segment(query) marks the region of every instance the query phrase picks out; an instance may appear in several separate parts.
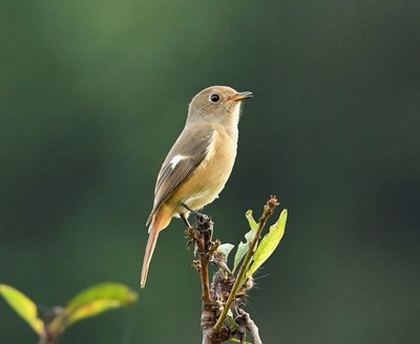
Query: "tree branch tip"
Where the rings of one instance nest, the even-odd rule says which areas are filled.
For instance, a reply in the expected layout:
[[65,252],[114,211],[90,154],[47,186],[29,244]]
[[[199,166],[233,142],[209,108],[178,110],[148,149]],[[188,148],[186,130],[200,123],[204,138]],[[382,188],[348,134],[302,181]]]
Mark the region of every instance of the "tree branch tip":
[[[202,291],[202,318],[201,325],[203,332],[203,344],[221,344],[233,338],[237,338],[244,343],[247,331],[253,339],[254,344],[262,344],[258,328],[247,312],[240,308],[247,303],[249,292],[255,285],[253,278],[247,275],[260,240],[261,235],[269,220],[280,203],[276,195],[270,195],[263,208],[257,224],[247,211],[247,216],[251,229],[256,232],[249,241],[249,246],[244,256],[237,265],[237,272],[231,273],[223,250],[218,251],[218,247],[222,245],[221,241],[212,239],[214,222],[207,216],[197,216],[196,229],[192,230],[194,234],[193,242],[196,246],[196,257],[200,259],[194,262],[194,266],[200,275]],[[209,273],[209,263],[215,264],[216,268],[210,284]]]
[[280,205],[280,203],[277,197],[278,196],[272,195],[270,195],[270,197],[268,201],[267,200],[267,204],[268,204],[270,208],[274,208]]

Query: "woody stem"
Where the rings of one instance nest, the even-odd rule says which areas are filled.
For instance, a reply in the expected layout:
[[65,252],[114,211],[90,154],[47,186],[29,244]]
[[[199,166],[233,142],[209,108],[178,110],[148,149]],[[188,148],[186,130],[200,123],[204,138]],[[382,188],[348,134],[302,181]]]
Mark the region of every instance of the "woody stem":
[[267,202],[264,207],[263,212],[259,220],[257,231],[254,238],[249,245],[248,251],[242,263],[239,271],[236,277],[235,281],[228,298],[222,311],[214,327],[214,332],[219,332],[225,320],[229,310],[233,303],[239,290],[242,286],[244,282],[245,273],[247,271],[252,258],[260,236],[268,220],[273,213],[274,210],[279,204],[275,197],[271,197]]
[[205,307],[212,304],[210,289],[209,272],[209,249],[211,242],[211,233],[213,229],[213,223],[207,217],[202,219],[198,219],[198,224],[197,228],[200,233],[196,241],[198,249],[200,262],[200,278],[202,289],[202,297],[203,307]]

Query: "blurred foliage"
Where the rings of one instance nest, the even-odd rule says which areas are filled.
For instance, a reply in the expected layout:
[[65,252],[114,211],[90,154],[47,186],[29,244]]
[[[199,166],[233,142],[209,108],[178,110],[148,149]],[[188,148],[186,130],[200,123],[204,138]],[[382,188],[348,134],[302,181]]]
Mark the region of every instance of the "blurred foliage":
[[33,329],[41,339],[48,338],[45,342],[52,343],[70,326],[76,322],[86,318],[95,316],[106,311],[134,303],[137,299],[137,294],[124,285],[116,283],[102,283],[91,287],[81,292],[69,302],[67,306],[63,308],[57,306],[52,309],[47,311],[43,319],[41,319],[36,304],[25,295],[16,289],[8,285],[0,284],[0,293],[9,304]]
[[[275,193],[292,215],[281,248],[254,277],[263,292],[252,295],[249,307],[263,335],[264,343],[408,343],[418,343],[420,334],[417,322],[420,306],[418,205],[420,201],[420,106],[419,27],[420,1],[253,1],[173,2],[151,1],[6,1],[0,1],[0,141],[0,278],[47,305],[68,298],[81,286],[112,278],[136,288],[140,262],[147,236],[144,224],[151,207],[155,178],[163,158],[184,125],[188,100],[202,88],[216,83],[254,92],[254,98],[245,104],[240,125],[239,152],[233,173],[219,200],[204,210],[215,219],[216,236],[224,242],[237,242],[247,226],[241,215],[245,209],[256,208],[269,193]],[[141,313],[130,307],[123,315],[110,312],[92,322],[82,322],[63,336],[61,343],[137,343],[140,337],[147,343],[199,342],[199,284],[191,268],[191,254],[185,250],[182,222],[176,221],[161,235],[146,288],[141,297]],[[1,312],[0,343],[33,343],[33,333],[23,329],[12,312]]]
[[43,321],[38,317],[38,313],[36,305],[25,295],[11,286],[0,284],[0,295],[2,295],[5,300],[15,311],[20,317],[27,322],[38,335],[41,335],[44,327]]

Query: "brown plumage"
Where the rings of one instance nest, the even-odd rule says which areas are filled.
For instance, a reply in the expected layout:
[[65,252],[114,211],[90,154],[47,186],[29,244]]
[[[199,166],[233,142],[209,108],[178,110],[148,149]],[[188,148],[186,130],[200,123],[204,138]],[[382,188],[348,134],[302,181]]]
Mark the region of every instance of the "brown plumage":
[[140,281],[141,287],[145,286],[150,263],[159,234],[164,229],[170,224],[172,217],[188,217],[189,211],[182,205],[184,204],[191,209],[198,210],[215,200],[223,189],[231,173],[236,155],[238,135],[238,125],[241,101],[252,96],[251,92],[238,92],[230,87],[222,86],[213,86],[203,90],[194,97],[190,103],[187,120],[184,129],[176,141],[163,163],[157,178],[153,208],[147,222],[149,226],[149,236],[144,257]]

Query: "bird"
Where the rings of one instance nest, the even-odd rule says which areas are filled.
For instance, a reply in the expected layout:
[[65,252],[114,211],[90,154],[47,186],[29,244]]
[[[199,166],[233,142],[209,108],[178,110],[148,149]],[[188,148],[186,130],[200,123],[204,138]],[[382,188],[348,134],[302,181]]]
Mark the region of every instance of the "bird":
[[188,108],[188,113],[184,128],[167,155],[157,177],[154,193],[154,200],[152,210],[146,224],[149,234],[146,246],[140,278],[141,289],[145,287],[151,260],[160,232],[168,227],[173,217],[181,218],[189,228],[188,216],[214,201],[223,189],[232,171],[237,153],[238,135],[238,125],[240,117],[242,101],[250,98],[254,95],[250,91],[239,92],[229,86],[211,86],[202,90],[192,98]]

